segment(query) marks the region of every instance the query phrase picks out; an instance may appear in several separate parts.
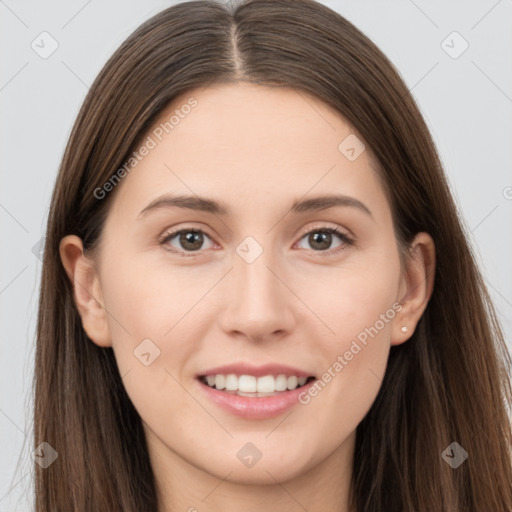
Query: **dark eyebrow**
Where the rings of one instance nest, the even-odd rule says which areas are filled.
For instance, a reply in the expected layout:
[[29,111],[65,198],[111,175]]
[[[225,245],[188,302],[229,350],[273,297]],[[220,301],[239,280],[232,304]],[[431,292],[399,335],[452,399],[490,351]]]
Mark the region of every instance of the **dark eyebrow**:
[[[172,207],[201,211],[222,216],[230,216],[231,209],[225,204],[209,198],[195,196],[181,195],[177,196],[165,195],[157,198],[145,207],[139,214],[139,218],[148,212],[153,210]],[[319,211],[338,206],[354,207],[373,217],[369,208],[360,201],[352,197],[344,195],[324,195],[302,200],[297,200],[292,204],[291,213],[298,213]]]
[[371,217],[373,217],[369,208],[362,202],[352,197],[339,194],[337,195],[327,195],[319,196],[304,200],[298,200],[293,203],[291,210],[294,213],[298,213],[312,211],[319,211],[338,206],[344,206],[353,207],[359,209],[367,214]]
[[195,196],[180,195],[176,196],[164,195],[157,198],[146,206],[138,215],[139,218],[149,211],[172,207],[201,211],[218,215],[227,216],[230,214],[230,209],[225,205],[212,199]]

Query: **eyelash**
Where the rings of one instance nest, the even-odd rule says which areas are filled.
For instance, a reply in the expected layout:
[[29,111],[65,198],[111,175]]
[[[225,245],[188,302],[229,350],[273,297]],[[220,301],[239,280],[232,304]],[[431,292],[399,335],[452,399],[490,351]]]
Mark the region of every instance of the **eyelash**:
[[[301,240],[312,233],[319,232],[334,234],[338,235],[341,240],[342,240],[343,244],[333,250],[317,251],[312,251],[315,253],[321,253],[316,255],[322,257],[322,253],[328,253],[329,256],[337,254],[349,247],[354,245],[354,240],[337,228],[331,227],[324,226],[320,227],[315,227],[302,235],[299,240]],[[194,228],[182,228],[169,233],[165,233],[158,243],[163,246],[169,241],[177,235],[186,232],[202,233],[212,239],[208,233],[200,229]],[[185,252],[165,247],[165,249],[182,257],[191,257],[196,256],[199,251],[185,251]]]

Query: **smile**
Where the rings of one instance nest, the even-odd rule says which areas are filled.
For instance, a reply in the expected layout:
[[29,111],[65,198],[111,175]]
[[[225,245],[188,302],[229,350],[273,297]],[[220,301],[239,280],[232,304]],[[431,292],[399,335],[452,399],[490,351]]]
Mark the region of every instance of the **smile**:
[[[299,404],[299,396],[317,381],[315,377],[275,375],[265,375],[258,377],[251,375],[217,374],[198,376],[196,380],[202,393],[206,399],[227,413],[248,420],[262,420],[276,417]],[[217,381],[222,389],[217,389]],[[274,390],[272,391],[257,391],[262,390]],[[256,391],[243,391],[249,389]]]
[[259,377],[251,375],[218,374],[214,375],[201,376],[200,380],[211,388],[240,396],[255,397],[260,397],[273,396],[288,391],[294,390],[303,386],[310,380],[314,379],[314,377],[307,377],[287,376],[283,374],[275,375],[267,375]]

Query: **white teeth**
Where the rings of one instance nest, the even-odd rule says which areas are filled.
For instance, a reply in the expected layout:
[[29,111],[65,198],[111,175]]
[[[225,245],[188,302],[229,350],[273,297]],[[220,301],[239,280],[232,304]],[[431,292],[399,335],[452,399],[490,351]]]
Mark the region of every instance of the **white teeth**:
[[238,390],[242,392],[256,392],[257,390],[257,382],[256,377],[248,375],[243,375],[238,378]]
[[[215,387],[220,390],[225,388],[225,381],[226,379],[224,375],[216,375],[214,376],[215,380]],[[209,382],[207,384],[211,386]]]
[[226,390],[230,391],[234,391],[238,390],[238,379],[236,375],[232,374],[228,374],[226,377]]
[[259,392],[270,393],[276,391],[275,384],[275,380],[273,376],[269,375],[267,376],[259,377],[257,381],[257,391]]
[[290,376],[289,378],[288,376],[287,385],[288,389],[294,389],[297,387],[298,383],[298,378],[295,376]]
[[287,388],[287,377],[284,375],[278,375],[278,376],[275,382],[275,390],[278,391],[285,391]]
[[229,374],[225,375],[220,374],[216,375],[208,375],[203,380],[209,386],[221,390],[231,391],[243,396],[261,396],[289,390],[293,390],[305,384],[308,378],[306,377],[288,376],[281,374],[275,376],[269,375],[258,377],[250,375],[241,375]]

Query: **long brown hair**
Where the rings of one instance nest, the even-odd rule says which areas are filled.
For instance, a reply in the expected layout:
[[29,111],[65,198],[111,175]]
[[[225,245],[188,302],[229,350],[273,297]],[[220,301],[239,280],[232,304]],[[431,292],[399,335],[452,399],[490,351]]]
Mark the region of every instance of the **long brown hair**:
[[[96,246],[115,191],[99,201],[94,193],[122,166],[165,106],[181,93],[213,84],[244,80],[267,86],[289,87],[314,95],[336,109],[354,128],[374,154],[390,202],[397,241],[404,248],[420,230],[429,233],[435,241],[437,265],[433,295],[411,339],[391,348],[387,370],[376,400],[357,429],[351,496],[358,512],[495,511],[512,510],[511,423],[506,410],[512,399],[508,368],[511,362],[497,318],[469,245],[435,147],[419,109],[392,63],[362,32],[336,12],[312,0],[250,0],[228,5],[212,0],[200,0],[173,5],[143,23],[110,58],[91,87],[76,120],[63,157],[53,193],[47,227],[38,314],[35,377],[34,437],[35,447],[46,441],[60,454],[46,470],[35,463],[35,503],[37,512],[86,511],[137,512],[158,510],[157,492],[140,417],[127,395],[111,348],[100,348],[86,337],[73,297],[73,289],[59,258],[59,242],[66,234],[80,235],[88,251]],[[440,456],[453,441],[467,450],[468,458],[455,469]]]

